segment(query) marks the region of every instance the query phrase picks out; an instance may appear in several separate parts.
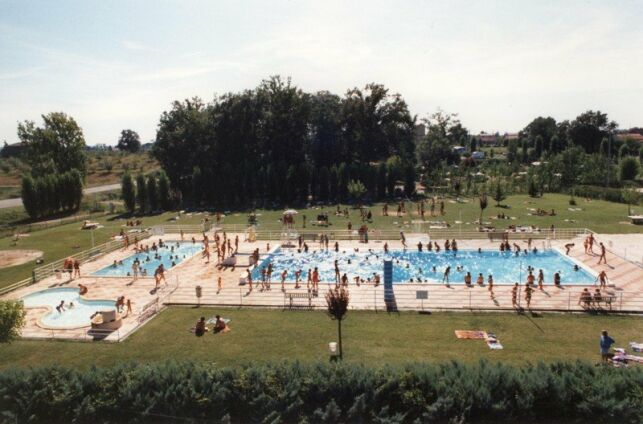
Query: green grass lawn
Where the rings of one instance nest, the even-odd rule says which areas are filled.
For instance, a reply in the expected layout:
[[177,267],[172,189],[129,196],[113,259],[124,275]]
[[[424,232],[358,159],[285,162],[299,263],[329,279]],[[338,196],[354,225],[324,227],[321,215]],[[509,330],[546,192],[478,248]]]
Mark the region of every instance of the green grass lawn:
[[[34,249],[43,251],[45,263],[53,261],[90,248],[92,244],[92,232],[87,230],[81,230],[82,222],[77,222],[28,233],[28,237],[20,238],[17,246],[12,246],[13,241],[11,237],[0,238],[0,249]],[[117,235],[127,219],[113,216],[106,216],[95,219],[105,227],[93,231],[94,244],[98,245],[109,240],[111,236]],[[35,261],[21,265],[0,270],[0,287],[6,286],[17,281],[30,277]],[[164,223],[168,223],[170,218],[176,216],[176,212],[157,215],[142,217],[143,225],[148,226]],[[187,224],[197,224],[204,218],[201,214],[183,218],[181,222]]]
[[[495,216],[500,213],[518,218],[514,220],[495,220],[491,223],[499,228],[506,228],[509,224],[522,225],[536,225],[542,228],[548,228],[553,224],[559,228],[589,228],[600,233],[643,233],[643,227],[630,224],[627,218],[627,206],[623,204],[596,200],[588,202],[578,198],[576,208],[581,208],[581,211],[569,211],[569,196],[558,194],[547,194],[541,198],[531,198],[526,195],[514,195],[501,202],[504,207],[496,207],[494,201],[489,197],[489,205],[483,214],[483,221],[489,221],[489,216]],[[461,230],[477,230],[477,225],[473,222],[478,219],[480,214],[478,198],[463,198],[465,203],[451,203],[449,198],[445,203],[445,216],[429,217],[427,211],[426,220],[445,220],[455,229],[461,228],[454,221],[462,221]],[[389,203],[389,217],[381,216],[382,204],[372,205],[373,221],[368,227],[374,229],[405,229],[410,231],[417,227],[409,225],[411,221],[421,219],[416,215],[397,218],[395,215],[396,207],[394,203]],[[302,214],[307,216],[307,228],[311,228],[310,223],[318,213],[325,210],[330,214],[330,229],[346,229],[349,220],[355,229],[361,223],[359,211],[350,209],[349,219],[334,216],[335,205],[313,210],[301,210],[295,225],[300,228],[302,224]],[[259,210],[259,228],[270,229],[281,228],[278,221],[283,209],[275,211]],[[240,213],[225,217],[223,222],[227,224],[245,224],[247,220],[247,213]],[[530,216],[526,208],[554,209],[557,215],[552,217],[548,216]],[[407,211],[416,212],[416,205],[407,202]],[[341,205],[342,209],[347,206]]]
[[[643,334],[643,318],[632,316],[601,316],[546,314],[541,317],[531,317],[508,314],[480,313],[436,313],[429,315],[408,312],[395,314],[349,311],[343,325],[345,360],[373,365],[397,364],[422,361],[437,362],[456,360],[471,362],[484,358],[519,365],[528,362],[563,360],[599,361],[598,340],[601,329],[607,329],[620,347],[626,347],[629,341],[640,341]],[[224,365],[278,360],[323,361],[328,359],[328,342],[337,340],[337,326],[324,312],[242,309],[178,308],[167,309],[122,343],[47,341],[18,341],[0,346],[0,368],[56,364],[74,366],[109,365],[127,361],[162,361],[170,358],[214,362]],[[208,334],[199,338],[187,331],[201,315],[210,317],[217,312],[230,319],[231,332],[223,335]],[[482,340],[458,340],[453,333],[456,329],[494,331],[504,346],[502,351],[491,351]]]
[[5,199],[15,198],[21,196],[21,188],[18,186],[0,186],[0,200]]
[[[510,224],[536,225],[547,229],[553,222],[558,228],[571,227],[586,227],[598,232],[613,233],[643,233],[643,226],[635,226],[628,223],[626,218],[627,210],[626,205],[602,201],[587,202],[577,198],[579,208],[584,210],[572,212],[568,210],[568,195],[548,194],[542,198],[534,199],[524,195],[511,196],[502,203],[508,207],[499,209],[492,200],[484,213],[485,217],[502,212],[510,216],[516,216],[517,220],[493,221],[501,229]],[[73,223],[36,232],[20,240],[18,248],[43,250],[46,262],[56,260],[91,247],[91,232],[80,230],[80,223]],[[473,221],[479,217],[479,208],[477,198],[468,198],[468,203],[454,203],[446,202],[446,213],[444,217],[426,218],[436,220],[447,220],[455,230],[460,227],[453,222],[461,219],[464,223],[461,227],[463,231],[477,229]],[[407,224],[417,216],[397,218],[392,205],[389,209],[393,216],[381,217],[381,204],[371,206],[374,220],[368,227],[375,229],[417,231],[417,227]],[[324,208],[309,210],[300,210],[296,224],[299,229],[302,224],[302,215],[307,215],[309,229],[317,228],[311,225],[311,220],[321,211],[329,212],[331,224],[330,229],[346,229],[349,220],[356,229],[360,222],[358,210],[350,209],[350,218],[336,217],[333,214],[335,207],[329,206]],[[126,218],[103,217],[97,220],[105,227],[94,232],[95,244],[103,243],[119,231]],[[0,273],[0,287],[29,277],[34,266],[34,262],[4,269]],[[258,228],[279,230],[280,226],[279,220],[283,210],[258,210]],[[169,220],[177,215],[175,211],[162,214],[142,217],[144,226],[166,223],[175,223]],[[231,211],[223,220],[223,224],[238,224],[243,226],[247,224],[248,211]],[[551,217],[527,216],[528,208],[556,209],[557,216]],[[203,219],[203,215],[184,216],[179,222],[183,224],[198,224]],[[0,249],[12,249],[10,238],[2,238],[0,242]],[[407,202],[407,209],[416,208]],[[576,222],[565,222],[565,218]]]

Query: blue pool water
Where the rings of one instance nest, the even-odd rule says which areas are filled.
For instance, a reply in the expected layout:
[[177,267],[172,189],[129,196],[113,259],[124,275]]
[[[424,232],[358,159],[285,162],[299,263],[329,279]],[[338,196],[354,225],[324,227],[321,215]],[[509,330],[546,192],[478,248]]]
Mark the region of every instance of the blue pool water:
[[[165,245],[156,252],[152,251],[148,253],[140,253],[134,254],[122,260],[122,264],[110,265],[93,273],[94,276],[109,276],[126,277],[132,274],[132,263],[138,258],[140,263],[139,270],[139,277],[142,276],[142,271],[146,270],[148,277],[152,277],[155,271],[162,262],[166,270],[172,268],[173,261],[177,265],[183,261],[190,258],[197,253],[203,250],[202,243],[167,241]],[[154,255],[158,255],[157,259]]]
[[[427,252],[392,250],[386,255],[381,251],[374,252],[362,251],[358,252],[310,251],[306,253],[279,249],[267,256],[252,272],[253,280],[261,279],[261,269],[271,263],[273,267],[272,281],[278,281],[280,274],[285,268],[288,272],[288,281],[294,280],[294,271],[301,269],[304,282],[308,270],[318,266],[320,274],[320,280],[324,282],[335,282],[334,260],[338,260],[340,273],[347,273],[349,280],[358,275],[365,280],[377,273],[383,277],[383,263],[384,259],[393,261],[393,283],[408,283],[412,277],[415,283],[420,279],[424,282],[441,282],[445,268],[451,265],[450,284],[464,284],[463,280],[466,272],[471,272],[474,284],[478,274],[483,273],[486,282],[488,274],[492,274],[496,283],[507,284],[526,280],[528,266],[535,268],[534,277],[541,268],[544,273],[546,284],[552,284],[554,272],[561,272],[561,284],[591,284],[596,280],[589,272],[582,268],[574,272],[574,262],[555,250],[548,250],[516,256],[512,253],[495,251],[459,250],[455,256],[453,252]],[[461,266],[463,271],[456,271],[457,266]]]
[[[78,288],[54,288],[33,293],[22,298],[25,307],[50,307],[52,310],[41,319],[41,322],[48,327],[56,328],[90,326],[90,316],[97,311],[115,310],[115,301],[105,300],[85,300],[80,297]],[[61,300],[65,301],[65,310],[59,313],[55,308],[60,304]],[[74,308],[69,308],[70,302],[74,304]]]

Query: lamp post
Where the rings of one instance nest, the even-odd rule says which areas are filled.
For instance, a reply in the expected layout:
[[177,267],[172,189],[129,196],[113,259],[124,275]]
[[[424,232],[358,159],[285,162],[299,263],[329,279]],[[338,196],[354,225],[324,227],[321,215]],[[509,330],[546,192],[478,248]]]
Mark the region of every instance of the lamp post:
[[607,167],[606,184],[606,188],[609,188],[610,181],[611,165],[611,140],[612,138],[611,129],[608,129],[608,148]]

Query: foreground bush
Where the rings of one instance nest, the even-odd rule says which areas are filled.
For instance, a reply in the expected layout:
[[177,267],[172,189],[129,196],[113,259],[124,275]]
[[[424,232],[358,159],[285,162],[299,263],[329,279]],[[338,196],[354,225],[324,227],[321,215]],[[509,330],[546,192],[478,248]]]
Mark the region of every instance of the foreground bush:
[[0,343],[10,342],[20,336],[20,332],[25,323],[25,319],[26,313],[23,307],[22,301],[16,300],[0,300]]
[[207,422],[450,422],[640,422],[643,402],[643,372],[642,368],[620,369],[597,367],[583,363],[558,363],[517,368],[484,362],[474,365],[452,363],[441,365],[412,364],[402,368],[372,369],[364,366],[323,364],[311,365],[289,363],[221,369],[213,364],[178,363],[173,362],[151,365],[130,364],[109,368],[80,371],[63,368],[48,368],[4,371],[0,375],[0,409],[6,422],[186,422],[207,420]]

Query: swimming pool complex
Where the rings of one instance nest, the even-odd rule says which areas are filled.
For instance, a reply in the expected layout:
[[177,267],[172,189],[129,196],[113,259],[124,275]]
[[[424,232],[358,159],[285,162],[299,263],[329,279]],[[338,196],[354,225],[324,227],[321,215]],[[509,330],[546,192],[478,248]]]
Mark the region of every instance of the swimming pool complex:
[[[22,298],[25,307],[48,307],[52,309],[42,317],[41,322],[45,326],[53,328],[64,328],[90,326],[91,315],[98,311],[115,310],[115,302],[108,300],[86,300],[81,298],[77,288],[55,288],[36,292],[28,295]],[[65,302],[65,310],[60,312],[55,309],[61,301]],[[73,309],[69,307],[72,301],[74,305]]]
[[479,273],[483,274],[486,283],[488,275],[492,274],[495,282],[501,284],[512,284],[519,281],[526,282],[529,266],[535,269],[533,276],[537,276],[539,268],[543,270],[546,284],[552,284],[554,272],[560,272],[562,284],[591,284],[596,280],[588,271],[581,267],[575,272],[574,262],[557,251],[551,249],[517,256],[509,252],[462,250],[456,252],[427,252],[392,250],[386,254],[381,251],[340,252],[328,251],[309,251],[308,253],[277,249],[266,257],[252,272],[253,280],[261,280],[261,269],[271,263],[273,267],[272,281],[279,281],[279,276],[284,269],[288,272],[287,281],[294,280],[294,272],[301,269],[304,282],[308,269],[318,268],[321,282],[335,282],[334,260],[338,260],[338,264],[341,274],[347,273],[350,281],[356,276],[364,279],[371,278],[375,272],[383,278],[384,260],[393,260],[393,283],[420,282],[441,283],[446,266],[451,266],[451,271],[449,280],[451,284],[464,284],[463,280],[466,273],[470,272],[474,283]]
[[132,264],[137,258],[139,261],[139,277],[144,275],[152,277],[155,271],[162,262],[163,266],[167,270],[190,258],[197,253],[203,250],[202,244],[198,242],[197,243],[185,242],[167,241],[165,245],[156,251],[151,251],[148,253],[136,253],[124,259],[115,265],[110,265],[95,272],[91,275],[97,276],[126,277],[132,275]]

